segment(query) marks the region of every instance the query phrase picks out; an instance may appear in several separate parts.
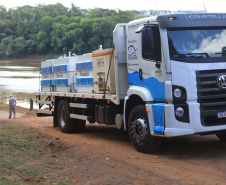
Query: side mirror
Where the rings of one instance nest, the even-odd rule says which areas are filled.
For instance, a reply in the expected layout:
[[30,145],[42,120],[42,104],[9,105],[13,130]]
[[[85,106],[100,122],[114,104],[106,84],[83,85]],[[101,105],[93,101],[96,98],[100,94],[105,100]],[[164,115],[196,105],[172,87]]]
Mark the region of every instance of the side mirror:
[[145,25],[141,26],[137,29],[135,33],[139,33],[146,27],[144,26]]

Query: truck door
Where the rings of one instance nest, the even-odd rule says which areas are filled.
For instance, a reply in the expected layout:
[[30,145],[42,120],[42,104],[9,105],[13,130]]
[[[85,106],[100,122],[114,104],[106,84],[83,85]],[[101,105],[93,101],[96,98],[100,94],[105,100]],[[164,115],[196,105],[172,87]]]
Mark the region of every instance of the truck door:
[[139,71],[140,85],[148,89],[152,96],[155,102],[156,101],[165,101],[165,88],[163,78],[163,69],[161,53],[161,42],[159,28],[158,26],[150,26],[152,27],[148,27],[141,29],[143,30],[139,33],[140,35],[140,44],[142,49],[140,53],[141,54],[139,64]]

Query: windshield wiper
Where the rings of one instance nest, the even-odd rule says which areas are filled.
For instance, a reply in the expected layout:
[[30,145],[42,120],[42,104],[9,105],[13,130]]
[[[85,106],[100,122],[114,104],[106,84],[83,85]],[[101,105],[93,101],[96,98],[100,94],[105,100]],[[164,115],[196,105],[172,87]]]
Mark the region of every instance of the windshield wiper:
[[181,56],[187,56],[188,58],[190,57],[193,58],[191,57],[198,58],[204,58],[205,55],[208,59],[209,57],[208,53],[204,52],[199,52],[201,53],[192,53],[178,54]]

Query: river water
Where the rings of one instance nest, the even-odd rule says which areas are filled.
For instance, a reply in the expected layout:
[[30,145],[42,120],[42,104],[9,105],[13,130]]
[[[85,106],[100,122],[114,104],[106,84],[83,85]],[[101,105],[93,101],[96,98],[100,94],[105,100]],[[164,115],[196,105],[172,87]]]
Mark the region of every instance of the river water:
[[[40,65],[42,61],[43,60],[37,59],[17,59],[13,60],[0,60],[0,102],[7,103],[8,103],[9,95],[11,94],[16,98],[18,107],[19,106],[29,108],[30,106],[30,99],[31,97],[34,101],[35,99],[34,92],[35,92],[39,91],[40,79]],[[37,106],[34,102],[34,108],[37,108]]]

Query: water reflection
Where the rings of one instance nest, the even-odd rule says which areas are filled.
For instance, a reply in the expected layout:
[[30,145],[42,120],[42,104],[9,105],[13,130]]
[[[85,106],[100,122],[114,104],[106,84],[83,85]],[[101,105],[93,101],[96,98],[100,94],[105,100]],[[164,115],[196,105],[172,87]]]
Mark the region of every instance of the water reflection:
[[[34,94],[34,92],[39,91],[40,75],[39,76],[40,67],[40,63],[43,61],[39,59],[18,59],[16,60],[0,60],[0,102],[7,103],[8,103],[8,99],[10,94],[12,94],[17,100],[17,105],[28,108],[30,107],[30,98],[35,99]],[[37,108],[37,105],[34,105],[34,108]]]

